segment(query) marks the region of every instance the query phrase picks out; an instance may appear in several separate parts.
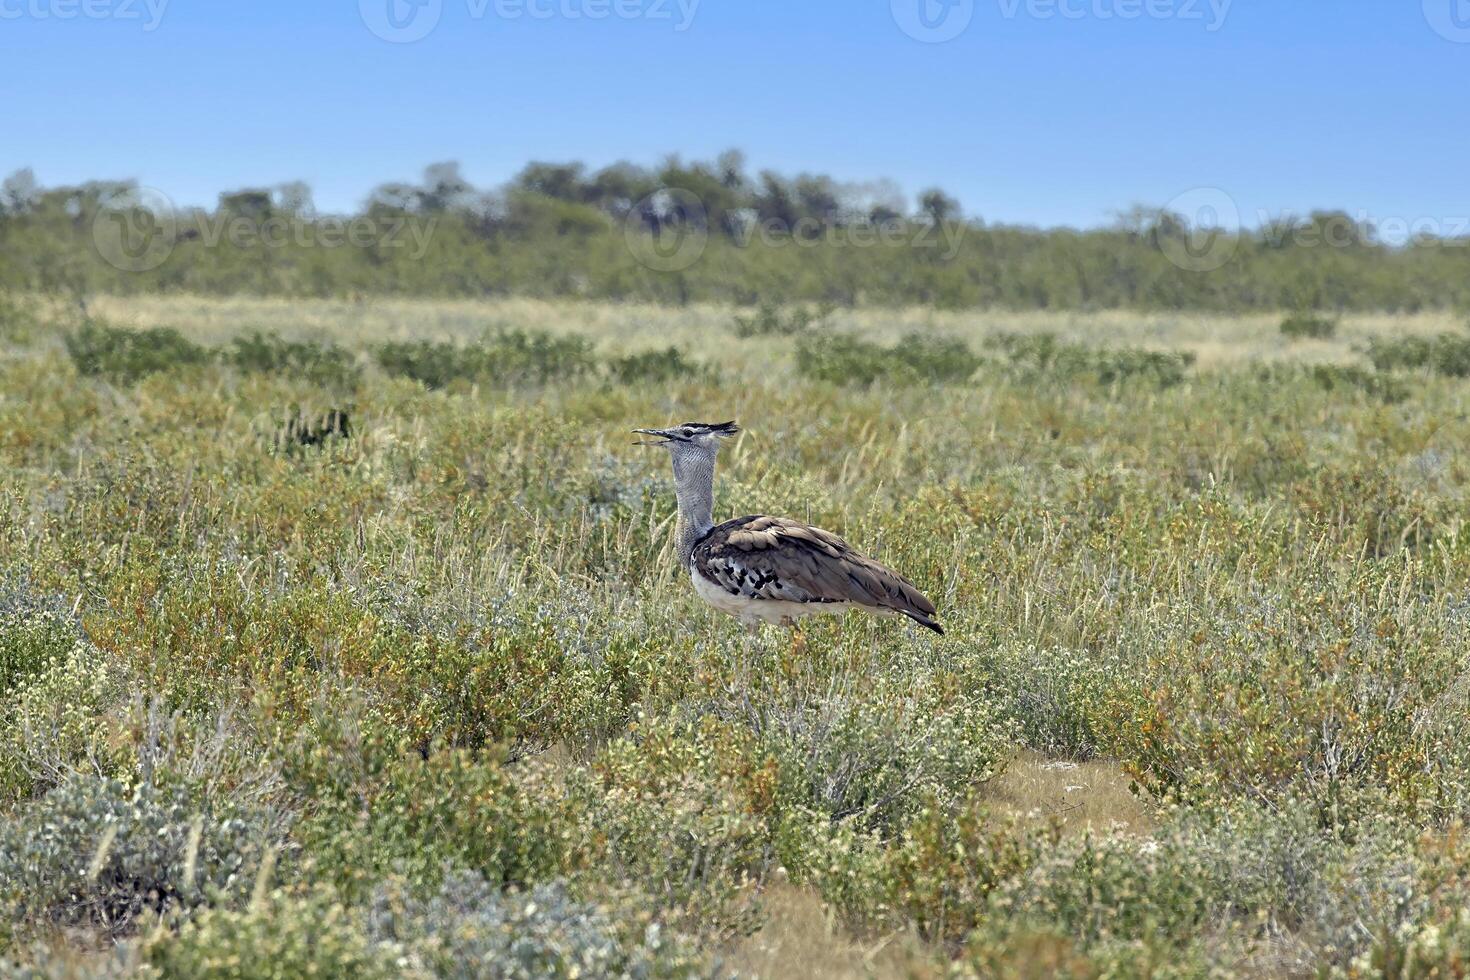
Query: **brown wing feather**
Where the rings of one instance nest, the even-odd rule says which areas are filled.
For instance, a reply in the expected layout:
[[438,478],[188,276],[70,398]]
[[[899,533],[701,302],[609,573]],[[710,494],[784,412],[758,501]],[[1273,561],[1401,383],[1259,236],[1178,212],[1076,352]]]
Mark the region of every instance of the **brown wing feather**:
[[920,591],[902,576],[851,548],[845,541],[829,532],[791,520],[766,516],[742,517],[716,527],[696,545],[691,559],[702,575],[734,594],[751,598],[820,603],[849,602],[869,608],[900,613],[937,632],[943,632],[933,618],[937,609]]

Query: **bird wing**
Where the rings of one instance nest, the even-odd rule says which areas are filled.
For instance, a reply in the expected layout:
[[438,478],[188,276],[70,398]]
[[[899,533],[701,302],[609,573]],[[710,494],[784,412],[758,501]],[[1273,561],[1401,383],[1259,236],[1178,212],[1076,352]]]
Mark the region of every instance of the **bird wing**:
[[793,520],[764,516],[741,517],[716,527],[697,544],[691,558],[698,572],[732,594],[749,598],[811,603],[853,603],[870,609],[900,613],[939,633],[935,606],[908,580],[881,564],[855,551],[842,539],[826,531]]

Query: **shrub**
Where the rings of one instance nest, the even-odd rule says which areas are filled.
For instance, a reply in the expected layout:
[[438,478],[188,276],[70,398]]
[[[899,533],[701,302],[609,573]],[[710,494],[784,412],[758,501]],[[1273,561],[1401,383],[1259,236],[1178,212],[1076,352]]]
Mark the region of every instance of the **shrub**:
[[756,311],[749,316],[735,315],[733,333],[742,339],[777,336],[801,336],[815,329],[825,326],[834,311],[834,307],[825,304],[816,308],[798,307],[785,314],[776,303],[761,303]]
[[432,389],[443,388],[455,381],[484,381],[502,385],[533,384],[572,380],[593,370],[595,362],[590,341],[579,337],[556,337],[548,334],[513,330],[492,334],[477,344],[461,347],[450,343],[421,341],[388,343],[377,347],[375,356],[382,369],[392,375],[408,377]]
[[108,716],[129,698],[128,678],[124,671],[89,643],[77,642],[60,658],[11,691],[0,692],[4,715],[0,719],[0,802],[43,791],[79,771],[116,773],[129,759],[126,748],[111,738],[112,719]]
[[430,974],[416,967],[397,946],[370,939],[359,914],[341,904],[330,892],[319,890],[298,894],[276,889],[243,908],[208,908],[186,923],[177,937],[154,939],[149,946],[150,964],[160,977],[187,980],[286,980],[303,977],[353,978],[357,980],[427,979]]
[[985,921],[993,892],[1037,865],[1058,845],[1059,833],[1052,825],[1032,831],[993,819],[983,803],[973,798],[956,812],[928,809],[916,819],[896,848],[885,856],[880,874],[855,896],[865,907],[856,908],[860,918],[881,917],[883,906],[896,910],[931,942],[960,940]]
[[718,939],[751,931],[756,923],[751,887],[772,862],[772,821],[778,792],[776,764],[758,756],[748,733],[708,717],[692,731],[667,722],[636,726],[631,736],[611,743],[596,759],[590,773],[578,775],[570,790],[585,809],[587,822],[605,836],[606,848],[600,868],[611,879],[636,881],[679,927]]
[[1162,388],[1181,384],[1196,359],[1192,352],[1157,351],[1138,348],[1095,348],[1063,341],[1051,334],[1002,334],[989,339],[989,345],[999,350],[1010,366],[1026,378],[1048,377],[1071,381],[1091,378],[1104,386],[1138,380]]
[[1155,793],[1196,802],[1244,797],[1269,800],[1288,796],[1312,800],[1328,815],[1346,795],[1373,785],[1386,794],[1383,804],[1410,813],[1436,804],[1433,774],[1460,738],[1459,724],[1435,733],[1436,719],[1446,711],[1461,667],[1440,651],[1462,644],[1462,627],[1428,614],[1409,621],[1389,598],[1344,609],[1326,604],[1327,594],[1366,594],[1373,576],[1361,568],[1349,573],[1302,576],[1279,595],[1265,595],[1191,638],[1179,638],[1151,657],[1141,673],[1150,680],[1133,718],[1122,729],[1120,751],[1141,783]]
[[1352,960],[1353,975],[1392,977],[1404,980],[1434,980],[1441,977],[1459,977],[1470,974],[1470,909],[1461,908],[1443,911],[1419,921],[1408,922],[1397,928],[1379,928],[1371,947]]
[[448,866],[473,870],[498,887],[519,887],[563,877],[582,867],[594,852],[589,832],[578,823],[579,805],[566,799],[539,768],[523,766],[513,771],[493,757],[478,759],[466,752],[438,752],[425,759],[377,736],[352,746],[360,761],[359,768],[342,766],[322,743],[304,744],[285,775],[315,799],[313,811],[297,829],[297,837],[315,858],[322,879],[336,884],[347,897],[364,897],[375,883],[393,872],[419,887],[437,887]]
[[1369,947],[1375,934],[1399,933],[1407,924],[1462,900],[1455,885],[1441,894],[1415,893],[1407,883],[1429,872],[1429,863],[1375,820],[1323,827],[1314,804],[1287,799],[1270,806],[1245,802],[1178,815],[1145,839],[1123,834],[1097,834],[1058,843],[1021,873],[1009,876],[992,892],[971,946],[1002,945],[1018,928],[1053,931],[1070,937],[1095,957],[1112,961],[1144,953],[1156,963],[1170,963],[1174,946],[1189,951],[1186,962],[1209,949],[1212,960],[1255,954],[1268,975],[1330,974],[1340,970]]
[[997,775],[1007,754],[1004,729],[983,705],[961,694],[957,679],[945,672],[865,674],[861,683],[849,678],[767,683],[765,690],[733,690],[731,699],[699,707],[752,731],[757,747],[778,765],[780,801],[826,814],[831,820],[849,822],[859,831],[893,835],[923,806],[950,806],[969,789]]
[[1407,386],[1399,379],[1374,373],[1355,365],[1318,364],[1310,366],[1307,370],[1308,375],[1318,387],[1326,391],[1357,390],[1388,403],[1397,403],[1407,399],[1409,392]]
[[35,322],[35,312],[30,303],[4,289],[0,289],[0,342],[17,343],[29,342]]
[[630,385],[642,382],[664,382],[698,380],[706,373],[703,367],[688,360],[678,348],[670,347],[663,350],[646,351],[612,359],[607,366],[613,379],[622,384]]
[[0,699],[7,698],[22,682],[59,664],[83,637],[79,623],[61,598],[37,595],[23,579],[0,584]]
[[803,377],[837,384],[863,386],[882,381],[898,384],[949,383],[968,380],[982,362],[962,341],[911,333],[895,347],[889,348],[853,337],[840,335],[820,335],[799,340],[796,348],[797,370]]
[[206,901],[225,902],[250,888],[267,849],[280,845],[280,838],[269,817],[262,814],[231,814],[196,805],[180,791],[162,791],[146,785],[130,791],[116,780],[79,776],[70,778],[42,798],[23,807],[11,822],[0,825],[0,904],[18,919],[39,924],[91,925],[115,936],[126,932],[142,912],[194,907]]
[[233,338],[229,346],[220,353],[221,360],[243,372],[281,374],[300,379],[318,386],[349,388],[356,386],[360,372],[351,353],[336,344],[286,340],[277,334],[255,331],[247,335]]
[[414,342],[392,342],[381,345],[375,351],[376,360],[382,369],[390,375],[409,377],[429,388],[443,388],[453,381],[476,378],[481,368],[480,359],[472,348],[462,348],[447,342],[418,341]]
[[1307,312],[1298,312],[1287,316],[1281,323],[1279,328],[1281,335],[1293,340],[1306,339],[1330,339],[1335,336],[1338,326],[1338,320]]
[[1470,335],[1444,333],[1432,338],[1418,337],[1407,337],[1390,340],[1371,338],[1365,352],[1375,368],[1380,371],[1403,370],[1424,370],[1434,374],[1458,378],[1470,377]]
[[1137,696],[1139,682],[1131,663],[1123,655],[1080,652],[1073,649],[1037,648],[1028,644],[1013,648],[1008,647],[994,652],[985,666],[997,696],[999,709],[1014,722],[1024,745],[1053,758],[1088,759],[1107,752],[1121,706]]
[[209,351],[185,338],[174,328],[155,328],[139,331],[126,330],[90,321],[64,337],[65,346],[78,372],[85,376],[99,376],[118,383],[131,384],[148,375],[205,363],[209,358]]
[[548,883],[519,894],[502,894],[477,875],[461,872],[449,875],[443,885],[426,900],[392,883],[378,890],[368,915],[369,936],[402,949],[433,976],[447,978],[493,977],[508,980],[589,977],[673,977],[706,975],[699,957],[675,938],[664,935],[658,924],[631,925],[615,923],[601,907],[575,900],[562,882]]

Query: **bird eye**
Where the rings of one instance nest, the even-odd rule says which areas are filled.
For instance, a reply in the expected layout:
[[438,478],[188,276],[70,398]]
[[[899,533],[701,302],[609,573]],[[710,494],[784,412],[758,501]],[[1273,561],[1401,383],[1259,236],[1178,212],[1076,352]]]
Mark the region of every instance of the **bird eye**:
[[680,430],[680,434],[685,437],[690,437],[694,434],[692,429],[686,427]]

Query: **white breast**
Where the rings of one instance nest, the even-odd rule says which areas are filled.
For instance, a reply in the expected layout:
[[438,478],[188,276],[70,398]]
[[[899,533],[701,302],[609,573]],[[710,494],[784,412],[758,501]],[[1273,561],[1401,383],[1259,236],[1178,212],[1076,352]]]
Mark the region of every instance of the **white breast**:
[[817,615],[841,613],[855,606],[850,602],[822,603],[806,603],[772,599],[753,598],[733,594],[704,576],[691,564],[690,575],[696,593],[714,608],[738,619],[749,627],[763,623],[777,624],[790,623],[801,618]]

